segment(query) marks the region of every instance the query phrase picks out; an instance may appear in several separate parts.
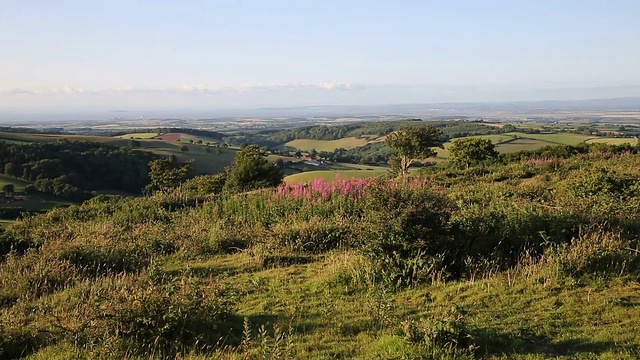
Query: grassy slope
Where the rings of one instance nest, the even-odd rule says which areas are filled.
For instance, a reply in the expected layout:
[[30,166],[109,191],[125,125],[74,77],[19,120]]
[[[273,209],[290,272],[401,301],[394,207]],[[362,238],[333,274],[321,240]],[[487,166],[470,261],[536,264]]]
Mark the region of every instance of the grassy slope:
[[[341,272],[357,271],[358,257],[345,251],[317,257],[311,263],[266,269],[257,268],[249,256],[242,254],[222,256],[203,262],[169,265],[167,269],[172,272],[187,271],[202,277],[224,273],[231,274],[230,281],[240,286],[248,286],[250,294],[238,309],[239,315],[252,319],[265,319],[285,330],[290,322],[295,326],[291,340],[295,345],[295,358],[329,359],[340,358],[372,359],[392,359],[403,346],[401,338],[393,335],[406,318],[439,316],[454,304],[462,307],[468,312],[466,320],[479,347],[477,354],[489,359],[590,359],[596,357],[614,359],[632,359],[639,355],[640,333],[634,330],[640,326],[640,286],[637,282],[592,283],[585,287],[556,282],[534,272],[514,272],[472,282],[436,282],[430,285],[388,294],[386,300],[390,305],[387,310],[376,310],[382,301],[371,295],[378,285],[363,288],[340,283]],[[377,324],[374,318],[381,315],[390,318],[390,325]],[[239,355],[227,354],[221,358],[243,358]]]
[[[252,334],[251,359],[275,358],[273,331],[281,333],[279,358],[310,359],[414,359],[415,350],[401,336],[403,321],[409,318],[438,319],[454,304],[464,309],[466,322],[476,348],[475,358],[493,359],[637,359],[640,354],[640,306],[640,283],[620,279],[609,283],[595,282],[580,286],[554,281],[529,268],[474,281],[452,282],[436,281],[432,284],[398,292],[385,292],[381,298],[379,285],[355,286],[341,282],[342,273],[358,272],[358,256],[347,252],[337,252],[311,258],[309,263],[263,269],[246,254],[216,256],[208,260],[165,265],[163,271],[170,273],[187,273],[203,279],[223,279],[228,284],[246,289],[247,293],[237,307],[237,315],[248,319]],[[28,359],[75,359],[75,350],[63,344],[42,349]],[[228,349],[206,356],[187,355],[185,359],[246,359],[241,349],[235,349],[230,339],[222,338],[220,344]],[[265,341],[257,340],[260,326],[264,326],[267,336]],[[379,323],[380,316],[388,321]],[[437,355],[436,359],[449,359]]]

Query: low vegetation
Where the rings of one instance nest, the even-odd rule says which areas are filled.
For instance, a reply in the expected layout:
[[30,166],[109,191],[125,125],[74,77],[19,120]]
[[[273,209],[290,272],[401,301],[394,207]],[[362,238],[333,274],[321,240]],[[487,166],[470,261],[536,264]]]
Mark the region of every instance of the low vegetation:
[[[640,356],[639,318],[640,226],[636,215],[640,210],[640,156],[636,147],[597,145],[566,146],[512,155],[503,162],[474,162],[458,167],[429,167],[403,177],[321,180],[281,185],[255,145],[245,148],[224,175],[195,178],[145,197],[129,198],[102,195],[80,204],[17,220],[0,231],[0,358],[63,359],[159,358],[282,359],[292,358],[473,359],[600,358],[633,359]],[[260,169],[278,181],[263,184],[254,181],[252,169]]]

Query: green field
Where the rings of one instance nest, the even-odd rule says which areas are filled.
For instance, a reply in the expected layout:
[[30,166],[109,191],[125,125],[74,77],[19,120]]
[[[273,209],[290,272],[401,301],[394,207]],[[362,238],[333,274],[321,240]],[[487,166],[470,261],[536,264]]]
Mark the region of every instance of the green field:
[[159,135],[155,132],[151,132],[149,133],[134,133],[126,134],[118,137],[125,139],[151,139]]
[[638,139],[634,138],[591,138],[586,141],[586,143],[604,143],[614,145],[618,145],[629,144],[633,146],[637,145],[638,143]]
[[369,141],[364,138],[349,137],[336,140],[324,140],[302,139],[297,139],[286,143],[285,145],[293,147],[297,149],[308,151],[314,149],[317,151],[325,151],[332,152],[338,148],[350,149],[366,145]]
[[28,211],[46,211],[51,210],[57,207],[67,206],[75,203],[66,199],[49,194],[40,194],[33,196],[28,196],[21,200],[16,201],[6,204],[2,207],[18,207],[23,208]]
[[29,143],[29,141],[19,140],[16,139],[0,138],[0,142],[3,142],[9,144],[25,144]]
[[530,134],[518,132],[505,133],[505,135],[517,135],[515,136],[531,139],[535,139],[554,144],[572,145],[576,145],[594,137],[589,135],[576,134],[568,133]]
[[384,171],[388,171],[390,167],[384,166],[380,166],[364,164],[360,164],[340,163],[336,163],[335,165],[334,163],[334,168],[346,168],[360,170],[369,170]]
[[199,136],[188,134],[181,134],[179,141],[182,142],[187,142],[192,141],[195,143],[200,140],[204,143],[219,143],[221,139],[217,139],[210,137],[203,136]]
[[533,139],[525,139],[521,138],[516,140],[508,142],[497,144],[495,148],[498,152],[503,153],[537,150],[545,146],[554,145],[558,145],[553,143],[552,143],[541,140]]
[[0,175],[0,187],[1,187],[8,184],[13,184],[15,189],[15,191],[24,191],[25,187],[30,184],[27,182],[22,180],[9,177],[2,175]]
[[152,149],[153,153],[164,156],[169,156],[174,155],[181,162],[189,160],[194,160],[193,169],[195,175],[216,173],[223,172],[225,167],[231,165],[235,158],[237,151],[230,149],[221,149],[221,154],[216,154],[216,150],[212,149],[210,153],[204,153],[205,146],[187,145],[190,151],[186,152],[179,151],[178,147],[173,148],[156,148]]
[[356,178],[377,177],[387,174],[389,170],[319,170],[317,171],[312,171],[295,174],[287,176],[284,179],[285,183],[292,184],[311,182],[316,179],[323,179],[327,181],[333,181],[337,179],[339,173],[339,179],[349,179]]

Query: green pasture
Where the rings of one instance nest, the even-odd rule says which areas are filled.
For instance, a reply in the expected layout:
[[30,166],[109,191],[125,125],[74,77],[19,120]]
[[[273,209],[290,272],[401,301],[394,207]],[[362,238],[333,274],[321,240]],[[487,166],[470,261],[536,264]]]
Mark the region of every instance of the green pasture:
[[150,132],[148,133],[133,133],[127,134],[120,136],[119,137],[123,139],[151,139],[159,135],[155,132]]
[[196,145],[186,145],[189,151],[185,152],[180,151],[178,146],[171,144],[174,147],[162,148],[157,148],[147,149],[156,154],[164,156],[175,156],[181,162],[190,160],[194,160],[193,169],[195,175],[206,174],[210,174],[223,172],[225,167],[233,164],[237,151],[232,149],[220,149],[220,154],[216,154],[216,149],[210,148],[211,152],[209,153],[205,153],[206,146]]
[[573,145],[577,145],[593,137],[594,136],[588,135],[567,133],[531,134],[524,133],[518,132],[505,133],[505,135],[513,135],[524,138],[538,140],[554,144]]
[[618,145],[629,144],[633,146],[638,145],[638,139],[634,138],[591,138],[586,141],[586,143],[602,143],[614,145]]
[[510,133],[505,133],[507,134],[484,135],[478,136],[471,136],[474,138],[479,138],[489,140],[494,144],[497,144],[513,140],[517,137],[516,136]]
[[337,179],[339,173],[339,179],[350,179],[357,178],[376,177],[384,175],[389,172],[386,168],[385,170],[322,170],[305,172],[286,176],[284,179],[285,183],[292,184],[304,183],[311,182],[316,179],[323,179],[327,181],[333,181]]
[[535,139],[531,139],[519,138],[519,139],[503,143],[497,144],[495,147],[498,152],[503,153],[516,152],[526,150],[524,151],[536,150],[541,148],[545,146],[553,145],[557,145],[557,144],[546,141]]
[[7,138],[0,138],[0,142],[3,142],[9,144],[16,144],[20,145],[22,144],[26,144],[31,143],[28,141],[15,139]]
[[48,194],[39,194],[31,196],[27,196],[20,200],[6,204],[2,207],[18,207],[23,208],[28,211],[48,211],[53,209],[57,207],[66,206],[73,204],[73,202],[63,198],[54,195]]
[[366,145],[369,141],[365,138],[361,138],[349,137],[336,140],[325,140],[303,139],[297,139],[286,143],[285,145],[293,147],[297,149],[308,151],[314,149],[318,151],[325,151],[332,152],[338,148],[350,149]]
[[190,134],[179,134],[181,135],[179,141],[182,142],[188,142],[191,140],[195,143],[199,140],[206,144],[207,142],[212,143],[219,143],[220,141],[221,140],[210,137],[202,136],[198,136]]
[[362,164],[339,163],[335,163],[333,167],[336,168],[344,168],[360,170],[367,170],[384,171],[388,171],[390,167],[374,165]]
[[13,184],[15,189],[15,191],[24,191],[25,187],[31,183],[18,179],[17,179],[3,175],[0,175],[0,187],[4,186],[8,184]]

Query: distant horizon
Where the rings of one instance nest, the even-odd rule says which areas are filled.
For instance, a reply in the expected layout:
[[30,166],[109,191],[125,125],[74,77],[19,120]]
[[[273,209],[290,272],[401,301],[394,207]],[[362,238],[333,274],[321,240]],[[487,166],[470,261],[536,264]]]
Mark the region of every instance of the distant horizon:
[[[277,117],[330,116],[334,117],[387,115],[400,116],[410,116],[418,113],[445,116],[481,115],[489,111],[494,112],[503,111],[526,112],[540,110],[560,110],[567,109],[575,111],[640,111],[640,96],[624,96],[626,97],[594,98],[561,100],[557,99],[502,101],[471,101],[420,103],[405,103],[370,105],[354,104],[347,105],[333,104],[322,105],[320,104],[266,107],[246,107],[201,109],[193,108],[83,109],[53,109],[29,112],[28,109],[0,109],[0,123],[73,121],[97,121],[151,119],[159,120],[166,119],[216,119],[240,117],[258,117],[273,118]],[[539,108],[542,103],[552,107]]]
[[464,103],[596,99],[640,96],[640,48],[634,45],[640,37],[636,16],[640,11],[640,2],[634,0],[496,1],[413,1],[393,2],[382,0],[234,0],[133,2],[124,0],[100,1],[61,0],[53,2],[27,0],[4,3],[0,15],[0,112],[86,112],[122,109],[141,112],[150,109],[219,109],[250,109],[310,106],[384,106],[390,104]]

